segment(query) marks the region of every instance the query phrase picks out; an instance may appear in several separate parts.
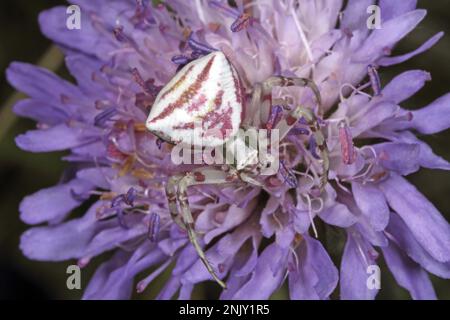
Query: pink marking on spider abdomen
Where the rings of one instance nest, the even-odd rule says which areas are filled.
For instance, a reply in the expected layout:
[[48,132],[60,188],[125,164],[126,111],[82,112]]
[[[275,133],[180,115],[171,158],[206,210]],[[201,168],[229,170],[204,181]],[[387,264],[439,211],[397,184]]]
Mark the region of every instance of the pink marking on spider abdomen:
[[198,111],[207,101],[207,99],[205,95],[204,94],[200,94],[197,100],[196,100],[190,105],[189,106],[187,110],[189,111],[187,112],[191,112]]
[[203,84],[208,80],[210,72],[215,56],[212,56],[210,60],[209,60],[204,68],[199,74],[196,79],[180,96],[175,102],[168,105],[159,115],[152,119],[149,123],[153,123],[160,120],[164,119],[169,116],[178,108],[189,102],[189,100],[193,98],[200,90]]
[[182,129],[186,130],[188,129],[190,130],[195,128],[195,124],[193,122],[189,122],[187,123],[181,124],[173,127],[173,129],[180,130],[178,129]]
[[194,67],[192,64],[174,85],[173,83],[173,86],[167,89],[161,97],[161,101],[178,88],[183,85],[184,82],[186,81],[187,77]]
[[214,104],[217,109],[221,107],[223,98],[224,92],[223,90],[220,90],[216,95],[214,99]]
[[[216,109],[220,109],[224,92],[223,90],[219,90],[214,99],[214,103],[215,109],[202,116],[199,117],[199,120],[201,120],[204,128],[205,119],[208,115],[209,114],[213,112],[216,112]],[[203,106],[203,104],[207,102],[207,97],[203,94],[201,94],[198,99],[198,100],[194,102],[188,107],[188,111],[190,112],[197,111]],[[180,125],[174,126],[173,129],[193,129],[196,127],[195,126],[194,122],[187,122]]]
[[[225,111],[221,112],[212,111],[206,114],[203,118],[203,123],[206,124],[206,130],[204,136],[217,136],[224,139],[228,137],[232,129],[233,129],[231,116],[233,110],[228,104],[228,108]],[[219,128],[221,136],[218,136],[218,132],[215,130],[220,124],[220,128]]]

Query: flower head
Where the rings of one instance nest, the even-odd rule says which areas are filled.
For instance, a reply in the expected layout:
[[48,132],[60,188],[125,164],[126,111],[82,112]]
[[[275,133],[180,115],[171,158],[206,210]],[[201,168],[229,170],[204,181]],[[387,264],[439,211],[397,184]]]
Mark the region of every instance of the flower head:
[[[274,129],[300,104],[310,111],[294,123],[280,144],[280,169],[276,174],[257,178],[260,186],[238,180],[225,185],[208,184],[189,188],[188,192],[194,227],[208,260],[228,286],[220,295],[225,299],[266,299],[287,280],[291,299],[328,299],[339,284],[341,299],[373,299],[378,291],[367,287],[367,267],[376,264],[380,252],[399,284],[409,290],[413,298],[434,298],[435,294],[426,271],[448,279],[450,275],[450,227],[434,206],[403,177],[422,167],[449,170],[450,164],[436,154],[413,133],[433,134],[449,128],[450,94],[417,111],[404,110],[400,104],[421,89],[431,76],[425,71],[415,70],[400,74],[383,87],[379,84],[384,68],[404,61],[428,49],[438,41],[442,33],[437,34],[412,53],[391,57],[391,49],[425,17],[425,10],[415,10],[415,1],[380,1],[383,23],[382,29],[367,29],[364,3],[369,6],[373,1],[349,1],[346,7],[339,1],[238,1],[234,8],[226,1],[168,0],[154,6],[146,1],[76,0],[82,11],[82,30],[65,29],[65,8],[57,7],[42,13],[39,19],[43,33],[64,49],[67,67],[76,80],[76,85],[63,80],[43,69],[23,63],[12,63],[7,73],[10,83],[31,98],[19,102],[14,109],[16,114],[36,120],[38,128],[17,137],[17,146],[31,152],[70,150],[64,158],[75,170],[70,180],[26,197],[20,205],[21,220],[34,226],[23,234],[20,247],[29,259],[59,261],[76,258],[82,267],[106,251],[113,251],[112,257],[99,266],[84,293],[85,298],[129,298],[133,289],[142,293],[159,274],[174,264],[170,277],[158,298],[189,298],[195,284],[213,279],[200,260],[186,233],[172,217],[164,188],[171,177],[195,170],[199,165],[174,165],[171,160],[171,146],[147,130],[145,121],[159,92],[184,65],[215,50],[223,52],[239,74],[246,102],[243,123],[249,127]],[[296,86],[275,88],[268,99],[253,105],[250,97],[255,85],[273,76],[308,78],[316,84],[322,101],[319,109],[310,90]],[[339,272],[329,255],[325,235],[336,230],[346,241]],[[69,213],[88,199],[96,201],[82,217],[72,218]],[[143,271],[150,272],[133,288],[133,280]]]

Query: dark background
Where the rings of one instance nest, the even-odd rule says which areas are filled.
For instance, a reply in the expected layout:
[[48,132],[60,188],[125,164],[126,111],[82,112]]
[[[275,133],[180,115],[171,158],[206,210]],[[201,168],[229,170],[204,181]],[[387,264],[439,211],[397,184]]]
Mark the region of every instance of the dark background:
[[[23,256],[18,248],[20,235],[28,227],[19,220],[18,206],[21,198],[42,188],[51,186],[58,182],[65,165],[60,159],[61,153],[33,154],[21,151],[14,145],[14,137],[36,126],[32,121],[16,118],[9,111],[13,101],[20,98],[6,82],[4,72],[9,63],[13,60],[37,63],[53,69],[63,77],[68,77],[67,70],[60,66],[61,57],[58,52],[48,51],[52,44],[40,34],[36,16],[41,10],[65,3],[61,0],[1,0],[0,5],[0,112],[0,298],[29,298],[76,299],[81,297],[81,290],[68,290],[66,286],[66,267],[75,261],[59,263],[30,261]],[[431,72],[433,81],[428,83],[423,90],[403,105],[412,109],[424,106],[449,91],[450,75],[450,34],[446,34],[442,40],[431,50],[406,62],[399,66],[380,70],[383,84],[400,72],[411,69],[422,69]],[[436,1],[420,0],[418,6],[428,10],[428,16],[413,33],[401,42],[393,54],[402,53],[415,49],[428,38],[441,30],[450,33],[450,2],[446,0]],[[422,170],[408,178],[427,196],[446,217],[450,221],[450,172]],[[382,272],[382,288],[378,297],[382,299],[409,299],[408,293],[397,285],[389,272]],[[430,144],[436,153],[450,161],[450,149],[448,143],[450,136],[450,131],[422,138]],[[450,299],[450,281],[431,276],[440,299]],[[154,283],[148,293],[136,297],[142,299],[154,296],[163,279]],[[85,286],[95,267],[91,265],[82,272],[82,285]],[[205,298],[209,296],[209,287],[201,287],[194,292],[196,298]],[[288,299],[286,288],[282,288],[272,298],[277,299]]]

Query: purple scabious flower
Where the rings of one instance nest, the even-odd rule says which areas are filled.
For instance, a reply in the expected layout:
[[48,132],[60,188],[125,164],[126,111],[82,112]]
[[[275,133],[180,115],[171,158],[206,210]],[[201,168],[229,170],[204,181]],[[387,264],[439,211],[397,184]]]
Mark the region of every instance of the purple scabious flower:
[[[414,29],[427,14],[416,7],[416,0],[393,1],[381,0],[382,29],[368,30],[366,9],[374,0],[349,0],[346,6],[339,0],[297,1],[237,1],[234,8],[227,1],[169,0],[155,6],[143,0],[73,0],[81,9],[81,30],[67,30],[65,7],[57,7],[41,13],[39,20],[43,33],[61,47],[66,55],[66,65],[77,84],[70,83],[41,68],[23,63],[12,63],[7,72],[8,81],[16,88],[30,96],[13,107],[16,114],[37,121],[37,129],[18,136],[15,143],[22,149],[32,152],[69,151],[63,158],[74,170],[65,182],[25,197],[20,206],[21,219],[32,226],[21,238],[20,248],[29,259],[45,261],[77,259],[80,266],[95,262],[96,257],[106,252],[113,255],[99,266],[84,292],[84,299],[128,299],[134,289],[141,293],[164,271],[174,265],[158,299],[189,299],[195,284],[213,279],[198,257],[185,232],[171,219],[164,188],[169,176],[192,170],[193,165],[175,166],[170,159],[170,146],[147,131],[144,124],[158,92],[175,74],[180,67],[211,50],[221,50],[237,69],[246,93],[251,93],[254,84],[275,75],[310,78],[319,87],[323,110],[315,111],[326,140],[329,160],[328,180],[322,192],[317,187],[323,174],[322,158],[315,138],[303,120],[280,143],[281,165],[278,174],[261,178],[263,189],[237,182],[224,186],[207,185],[189,188],[189,199],[200,241],[210,262],[228,285],[220,294],[221,299],[267,299],[287,281],[290,299],[328,299],[338,286],[340,299],[373,299],[379,291],[367,285],[369,266],[377,264],[380,253],[400,286],[406,288],[414,299],[433,299],[435,294],[427,272],[443,278],[450,278],[450,226],[435,207],[404,177],[422,168],[449,170],[450,165],[414,134],[435,134],[450,127],[450,94],[416,111],[405,110],[399,105],[422,88],[431,75],[420,70],[403,72],[381,88],[383,68],[400,63],[432,47],[443,35],[437,34],[413,52],[399,56],[390,56],[395,44]],[[257,112],[245,112],[245,123],[255,127],[272,127],[287,111],[263,101]],[[275,88],[272,95],[291,103],[310,105],[311,95],[307,88]],[[325,236],[330,230],[346,240],[339,268],[333,262],[325,245]],[[88,200],[95,202],[82,217],[71,217],[71,211]]]

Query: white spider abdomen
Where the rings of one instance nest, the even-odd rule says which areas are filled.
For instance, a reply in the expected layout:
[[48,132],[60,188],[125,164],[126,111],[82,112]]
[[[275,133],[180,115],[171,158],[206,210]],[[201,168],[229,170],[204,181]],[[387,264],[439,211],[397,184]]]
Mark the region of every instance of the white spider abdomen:
[[159,93],[156,98],[146,123],[147,128],[157,135],[174,143],[185,143],[191,145],[199,145],[210,147],[221,145],[236,133],[242,121],[243,99],[239,77],[234,68],[223,53],[219,51],[215,51],[186,65],[175,76]]

